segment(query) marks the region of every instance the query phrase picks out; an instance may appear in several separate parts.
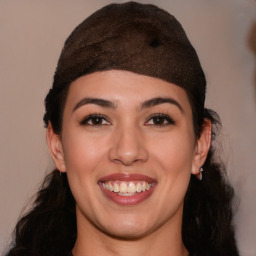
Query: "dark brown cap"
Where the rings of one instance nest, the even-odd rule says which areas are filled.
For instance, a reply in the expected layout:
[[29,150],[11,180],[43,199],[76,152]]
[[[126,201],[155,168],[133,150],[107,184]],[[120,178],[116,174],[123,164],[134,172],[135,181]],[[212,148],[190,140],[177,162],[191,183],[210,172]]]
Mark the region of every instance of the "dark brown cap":
[[111,4],[99,10],[87,18],[79,25],[75,29],[68,38],[61,53],[54,78],[53,88],[60,90],[79,77],[88,74],[99,71],[112,70],[124,70],[162,79],[185,89],[195,111],[203,111],[205,95],[205,77],[196,53],[179,22],[171,15],[167,12],[153,5],[146,5],[132,2],[121,4]]

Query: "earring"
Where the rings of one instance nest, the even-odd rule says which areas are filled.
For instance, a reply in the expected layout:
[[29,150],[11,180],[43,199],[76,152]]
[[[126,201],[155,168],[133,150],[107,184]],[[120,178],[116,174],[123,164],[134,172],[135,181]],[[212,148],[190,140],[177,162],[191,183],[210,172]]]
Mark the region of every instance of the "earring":
[[202,166],[199,170],[199,180],[201,181],[203,177],[202,174],[203,170]]

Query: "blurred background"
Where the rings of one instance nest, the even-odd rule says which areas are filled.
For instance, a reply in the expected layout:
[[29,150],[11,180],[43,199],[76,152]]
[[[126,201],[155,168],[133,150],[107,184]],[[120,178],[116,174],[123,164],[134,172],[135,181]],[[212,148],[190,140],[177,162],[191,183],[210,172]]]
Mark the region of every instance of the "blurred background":
[[[50,87],[60,51],[66,38],[76,25],[97,9],[114,1],[104,0],[36,0],[0,0],[0,181],[0,253],[4,250],[8,244],[12,231],[20,213],[31,197],[37,190],[43,178],[53,167],[46,144],[42,118],[44,113],[44,98]],[[234,203],[235,216],[234,221],[238,245],[241,256],[256,256],[255,240],[256,236],[256,88],[256,0],[250,0],[156,0],[138,1],[138,2],[155,4],[171,13],[180,21],[193,45],[197,51],[207,78],[208,90],[206,106],[215,109],[220,115],[223,123],[223,127],[220,139],[222,143],[221,155],[228,168],[228,177],[235,188],[236,196]],[[113,2],[119,3],[126,2],[117,0]]]

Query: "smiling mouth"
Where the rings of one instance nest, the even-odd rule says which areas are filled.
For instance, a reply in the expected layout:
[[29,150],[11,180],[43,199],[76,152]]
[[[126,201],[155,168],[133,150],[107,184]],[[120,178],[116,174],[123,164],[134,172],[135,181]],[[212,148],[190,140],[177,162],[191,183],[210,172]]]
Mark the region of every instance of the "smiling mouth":
[[120,205],[134,205],[139,203],[145,200],[150,197],[154,190],[158,182],[154,179],[144,175],[137,174],[115,173],[117,174],[112,174],[101,178],[98,183],[102,191],[106,197],[110,199],[114,202]]
[[102,187],[107,190],[115,193],[121,196],[131,196],[150,190],[154,184],[144,181],[132,181],[128,182],[122,181],[108,181],[106,182],[102,182]]

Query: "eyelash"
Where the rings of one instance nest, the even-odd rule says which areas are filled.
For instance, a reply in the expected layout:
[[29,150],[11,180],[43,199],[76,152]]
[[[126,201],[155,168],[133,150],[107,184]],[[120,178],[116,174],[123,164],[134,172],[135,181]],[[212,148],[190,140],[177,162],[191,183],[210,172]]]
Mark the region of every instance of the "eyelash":
[[[162,127],[170,125],[174,125],[175,123],[175,121],[168,115],[160,113],[159,113],[152,115],[148,120],[145,125],[151,125],[155,126]],[[149,124],[149,123],[151,120],[158,121],[160,120],[160,123],[156,124],[158,123]]]
[[[153,114],[153,115],[149,117],[145,124],[145,125],[150,126],[155,126],[162,127],[175,124],[175,121],[168,115],[160,113],[156,113],[158,114]],[[101,126],[105,125],[109,125],[111,124],[104,115],[98,114],[91,114],[83,119],[80,123],[81,125],[94,126],[98,127]],[[153,123],[149,123],[152,119]],[[158,122],[159,123],[154,123],[154,121]]]
[[[81,125],[96,126],[109,125],[110,123],[106,118],[104,115],[98,114],[92,114],[88,116],[83,119],[80,123]],[[98,124],[96,120],[100,121],[100,124],[99,122]],[[103,123],[104,121],[108,123],[107,124]],[[92,122],[96,121],[96,123],[94,123]],[[90,121],[91,123],[89,123]]]

